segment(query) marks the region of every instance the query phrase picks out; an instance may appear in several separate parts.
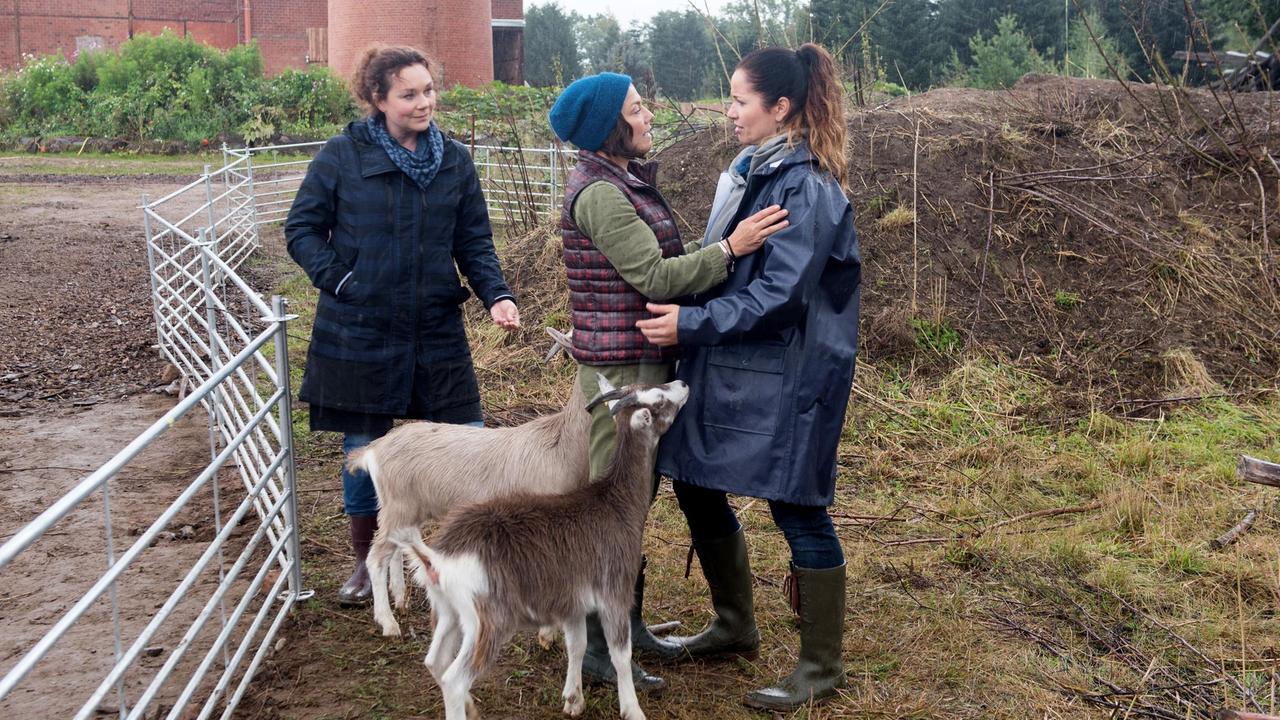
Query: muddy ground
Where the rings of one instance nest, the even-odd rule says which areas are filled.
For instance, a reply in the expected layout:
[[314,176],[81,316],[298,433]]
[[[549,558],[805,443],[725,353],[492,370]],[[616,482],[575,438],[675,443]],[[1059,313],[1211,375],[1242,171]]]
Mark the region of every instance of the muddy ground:
[[[167,412],[177,399],[161,392],[164,364],[158,357],[139,204],[144,192],[157,198],[190,179],[171,175],[129,178],[33,175],[10,171],[0,162],[0,439],[0,541],[6,540]],[[0,673],[5,672],[87,591],[106,566],[102,492],[92,495],[0,573]],[[115,556],[125,551],[209,461],[209,435],[204,414],[198,408],[181,419],[109,483]],[[111,607],[106,597],[91,605],[86,616],[0,706],[4,717],[69,717],[79,708],[114,661]],[[119,584],[120,616],[126,644],[148,623],[214,534],[210,492],[207,487],[123,576]],[[196,617],[218,575],[215,562],[150,643],[151,650],[124,682],[130,698],[136,698],[152,673],[168,660],[187,622]],[[238,479],[225,471],[219,478],[224,508],[233,508],[243,495]],[[202,653],[189,652],[177,669],[189,674]],[[170,683],[159,695],[162,701],[174,698],[182,685]],[[101,706],[106,711],[119,706],[114,691]],[[198,636],[194,648],[208,647],[209,631]]]

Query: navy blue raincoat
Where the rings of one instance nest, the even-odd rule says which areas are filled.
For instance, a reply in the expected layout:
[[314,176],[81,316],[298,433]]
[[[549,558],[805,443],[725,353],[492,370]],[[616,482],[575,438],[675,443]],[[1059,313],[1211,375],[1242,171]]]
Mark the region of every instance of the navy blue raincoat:
[[478,403],[479,398],[459,305],[471,295],[460,283],[459,268],[486,307],[511,294],[496,259],[487,209],[475,168],[464,145],[446,139],[441,167],[426,192],[418,187],[371,137],[364,121],[357,121],[328,141],[311,163],[285,224],[288,251],[321,292],[299,398],[315,405],[354,412],[404,416],[410,404],[417,362],[440,368],[439,377],[451,378],[443,396],[436,391],[432,399],[444,408]]
[[729,234],[739,221],[774,203],[788,210],[789,227],[771,236],[761,250],[738,261],[727,282],[679,310],[678,341],[685,351],[676,375],[690,385],[692,395],[661,443],[657,468],[662,474],[700,487],[803,505],[830,505],[834,493],[837,450],[852,385],[859,319],[860,257],[851,206],[836,179],[813,164],[808,147],[803,142],[781,160],[764,164],[750,174],[742,201],[725,234]]

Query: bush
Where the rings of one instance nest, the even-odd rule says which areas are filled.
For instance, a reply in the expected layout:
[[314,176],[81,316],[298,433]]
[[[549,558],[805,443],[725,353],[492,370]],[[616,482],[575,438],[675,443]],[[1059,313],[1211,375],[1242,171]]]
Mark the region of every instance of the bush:
[[1051,71],[1051,65],[1041,57],[1028,37],[1018,29],[1018,21],[1016,15],[1009,14],[1001,17],[997,23],[997,32],[988,40],[979,32],[969,42],[974,64],[967,76],[973,86],[988,89],[1009,88],[1026,73]]
[[32,59],[3,83],[3,102],[6,109],[6,123],[15,129],[14,135],[73,134],[77,126],[76,118],[83,118],[89,105],[87,95],[76,81],[76,73],[72,65],[60,54]]
[[123,137],[136,140],[183,140],[191,142],[236,134],[255,141],[266,141],[281,133],[323,138],[357,113],[342,81],[327,69],[290,70],[271,79],[264,78],[262,57],[255,43],[224,51],[166,32],[158,36],[141,35],[125,42],[116,50],[81,54],[72,64],[60,55],[32,59],[15,73],[0,77],[0,97],[5,111],[0,112],[0,137],[61,134]]

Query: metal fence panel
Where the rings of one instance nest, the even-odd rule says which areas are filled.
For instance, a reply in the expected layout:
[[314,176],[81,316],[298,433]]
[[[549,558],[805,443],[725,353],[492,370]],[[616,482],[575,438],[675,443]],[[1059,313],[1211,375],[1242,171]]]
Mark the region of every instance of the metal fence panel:
[[[293,447],[285,301],[277,296],[268,304],[236,271],[260,246],[259,227],[283,221],[309,164],[307,159],[280,159],[280,154],[312,152],[322,143],[301,144],[223,151],[224,164],[168,195],[142,204],[154,320],[161,354],[181,371],[186,392],[176,405],[111,458],[0,545],[0,583],[8,573],[38,573],[40,560],[31,554],[55,535],[82,531],[93,522],[92,498],[100,498],[105,571],[61,611],[37,640],[0,661],[0,715],[10,711],[89,718],[106,712],[124,718],[231,717],[292,606],[309,596],[302,584]],[[210,461],[166,503],[156,498],[156,515],[119,554],[110,501],[124,471],[143,453],[166,442],[166,433],[200,406],[206,417]],[[471,151],[494,222],[528,223],[559,210],[568,154],[557,146],[542,148],[472,146]],[[101,644],[95,689],[82,698],[50,691],[25,707],[14,697],[34,673],[60,660],[58,645],[74,633]],[[179,579],[147,574],[146,561],[161,534],[194,506],[213,511],[213,534]],[[153,592],[170,588],[153,607],[140,610],[122,594],[122,583]],[[169,653],[161,664],[145,661],[160,642]]]

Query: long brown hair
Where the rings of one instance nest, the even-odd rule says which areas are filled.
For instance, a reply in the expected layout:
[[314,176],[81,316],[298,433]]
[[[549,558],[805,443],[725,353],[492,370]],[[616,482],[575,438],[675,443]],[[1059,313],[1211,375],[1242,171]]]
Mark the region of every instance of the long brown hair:
[[795,142],[798,134],[807,131],[809,146],[820,168],[830,173],[843,187],[848,173],[845,121],[842,102],[842,93],[834,61],[826,49],[814,43],[807,43],[795,50],[778,47],[762,48],[743,57],[736,67],[744,72],[753,89],[762,96],[766,107],[773,107],[783,96],[789,99],[792,109],[784,120],[789,142]]
[[376,102],[387,98],[395,77],[403,68],[415,65],[422,65],[431,73],[431,64],[424,52],[412,47],[375,44],[365,50],[353,74],[351,87],[354,95],[367,110],[370,116],[380,116],[381,112],[377,107]]

